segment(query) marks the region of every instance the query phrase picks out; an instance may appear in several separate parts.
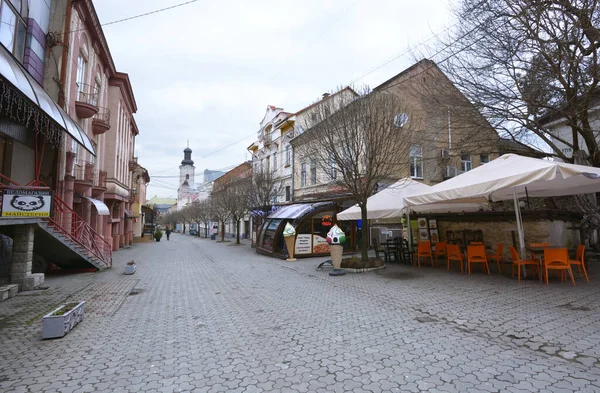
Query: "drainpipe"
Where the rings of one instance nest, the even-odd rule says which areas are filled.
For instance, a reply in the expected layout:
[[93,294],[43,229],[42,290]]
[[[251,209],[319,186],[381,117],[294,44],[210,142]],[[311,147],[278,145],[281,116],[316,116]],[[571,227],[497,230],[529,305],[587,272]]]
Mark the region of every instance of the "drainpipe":
[[452,144],[451,127],[451,120],[450,107],[448,107],[448,146],[450,150],[452,148]]
[[60,71],[60,87],[63,95],[59,94],[58,100],[59,100],[58,104],[66,110],[65,103],[66,97],[65,88],[66,76],[68,60],[68,53],[70,38],[70,28],[71,18],[72,0],[67,0],[66,12],[65,17],[65,25],[63,37],[62,61],[61,63],[62,67]]

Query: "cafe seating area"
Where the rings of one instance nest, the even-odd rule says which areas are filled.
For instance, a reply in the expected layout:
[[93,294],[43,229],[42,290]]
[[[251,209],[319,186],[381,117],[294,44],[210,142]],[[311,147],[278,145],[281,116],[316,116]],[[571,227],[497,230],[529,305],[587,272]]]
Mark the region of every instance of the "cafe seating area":
[[547,242],[537,243],[530,243],[526,245],[527,259],[521,259],[517,250],[513,245],[507,247],[510,254],[510,260],[504,260],[503,255],[504,244],[498,243],[493,249],[484,243],[481,231],[461,231],[456,233],[448,231],[450,240],[440,241],[434,244],[429,240],[418,241],[415,247],[410,247],[406,239],[395,237],[379,244],[376,238],[372,238],[373,248],[378,258],[383,257],[386,263],[401,263],[419,268],[424,267],[438,268],[441,260],[447,271],[459,271],[468,275],[480,273],[491,276],[490,263],[495,265],[494,274],[504,275],[503,265],[510,263],[512,267],[509,277],[514,278],[519,282],[526,278],[540,281],[548,285],[556,279],[562,282],[569,281],[576,286],[576,277],[589,282],[585,258],[585,245],[580,245],[575,249],[570,249],[566,247],[554,246]]

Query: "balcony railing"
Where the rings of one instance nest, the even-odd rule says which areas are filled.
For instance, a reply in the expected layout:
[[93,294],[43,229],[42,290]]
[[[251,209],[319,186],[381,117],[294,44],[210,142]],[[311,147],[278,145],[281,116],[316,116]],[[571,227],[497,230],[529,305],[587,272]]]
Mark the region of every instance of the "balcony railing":
[[95,135],[99,135],[103,134],[110,129],[110,109],[103,107],[98,107],[98,112],[93,116],[92,123],[92,130]]
[[94,165],[91,163],[84,160],[75,160],[74,168],[73,171],[73,175],[76,181],[81,181],[93,183],[97,175],[98,171],[94,169]]
[[93,116],[99,112],[98,101],[99,95],[99,91],[97,87],[90,85],[82,83],[77,83],[77,98],[75,102],[77,116],[82,119],[89,118]]

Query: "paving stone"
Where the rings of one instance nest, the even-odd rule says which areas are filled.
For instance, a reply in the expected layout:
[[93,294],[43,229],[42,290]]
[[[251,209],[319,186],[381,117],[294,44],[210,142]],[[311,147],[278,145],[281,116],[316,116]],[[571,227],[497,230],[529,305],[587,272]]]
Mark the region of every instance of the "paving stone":
[[[574,287],[556,281],[547,287],[531,280],[520,281],[501,276],[463,275],[443,269],[390,265],[378,273],[350,274],[334,279],[314,269],[323,258],[302,259],[292,264],[256,254],[248,245],[233,247],[174,233],[170,242],[136,244],[132,248],[114,253],[114,268],[98,273],[45,277],[49,288],[33,296],[22,294],[0,303],[0,358],[10,362],[0,362],[0,391],[12,391],[235,392],[415,392],[422,391],[457,392],[600,391],[600,333],[597,328],[600,305],[600,285],[595,281]],[[40,340],[40,317],[61,303],[86,299],[85,320],[62,339],[46,341]],[[135,276],[122,276],[125,263],[134,258],[138,266]],[[590,277],[600,277],[599,261],[590,261]]]

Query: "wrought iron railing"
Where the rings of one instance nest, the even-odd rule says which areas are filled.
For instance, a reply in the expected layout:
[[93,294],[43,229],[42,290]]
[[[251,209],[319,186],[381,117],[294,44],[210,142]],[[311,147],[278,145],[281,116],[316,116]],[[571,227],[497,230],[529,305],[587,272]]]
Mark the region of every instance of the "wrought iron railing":
[[76,180],[89,182],[93,182],[97,177],[98,171],[94,169],[94,165],[90,162],[83,160],[75,160],[73,174]]
[[[107,242],[86,222],[71,208],[60,198],[54,192],[53,199],[53,209],[51,217],[41,219],[56,231],[84,249],[87,254],[96,258],[106,267],[112,267],[112,246]],[[0,191],[4,188],[12,186],[23,188],[43,190],[52,190],[47,185],[39,181],[33,181],[24,186],[1,174],[0,175]],[[2,194],[0,192],[0,204]]]
[[86,103],[98,107],[99,89],[92,85],[87,84],[83,83],[77,83],[77,101]]

